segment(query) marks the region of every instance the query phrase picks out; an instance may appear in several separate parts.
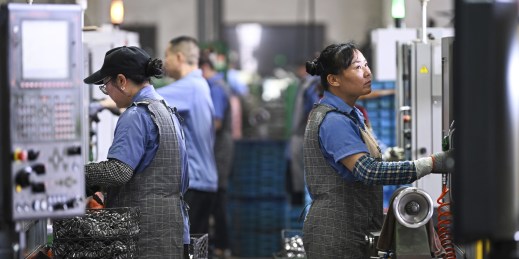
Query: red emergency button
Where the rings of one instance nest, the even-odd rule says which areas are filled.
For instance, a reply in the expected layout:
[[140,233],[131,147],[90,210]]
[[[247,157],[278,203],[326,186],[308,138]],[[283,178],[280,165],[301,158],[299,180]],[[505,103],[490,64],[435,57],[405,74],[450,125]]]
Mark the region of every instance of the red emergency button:
[[28,154],[26,150],[19,149],[15,149],[14,154],[14,161],[27,161],[28,157]]

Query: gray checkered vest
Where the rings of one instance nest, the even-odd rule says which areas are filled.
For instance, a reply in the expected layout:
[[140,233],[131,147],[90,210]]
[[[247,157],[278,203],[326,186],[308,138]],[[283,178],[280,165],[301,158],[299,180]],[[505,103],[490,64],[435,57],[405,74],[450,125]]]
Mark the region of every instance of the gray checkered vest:
[[138,207],[140,211],[140,231],[138,245],[139,259],[147,258],[151,259],[182,258],[183,254],[183,232],[184,228],[181,210],[181,162],[178,139],[172,118],[173,112],[163,102],[154,100],[146,100],[132,105],[146,105],[151,117],[158,128],[159,138],[159,146],[153,161],[143,172],[135,173],[129,182],[123,186],[111,189],[108,193],[107,202],[108,207]]
[[370,186],[357,182],[351,182],[344,179],[333,169],[325,159],[320,149],[319,136],[319,128],[324,118],[328,112],[334,112],[335,108],[320,104],[314,107],[310,114],[304,137],[304,151],[305,179],[310,193],[313,199],[312,204],[304,221],[303,234],[304,247],[309,259],[318,258],[349,258],[354,259],[369,258],[369,248],[365,236],[371,231],[377,231],[381,229],[383,216],[382,211],[382,186]]

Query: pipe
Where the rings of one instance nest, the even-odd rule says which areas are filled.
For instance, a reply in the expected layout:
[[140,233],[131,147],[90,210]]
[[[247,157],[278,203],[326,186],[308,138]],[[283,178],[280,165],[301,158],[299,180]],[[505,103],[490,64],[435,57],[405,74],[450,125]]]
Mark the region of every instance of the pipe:
[[426,31],[427,25],[427,2],[430,0],[421,0],[422,6],[422,42],[426,44],[427,44],[427,35]]

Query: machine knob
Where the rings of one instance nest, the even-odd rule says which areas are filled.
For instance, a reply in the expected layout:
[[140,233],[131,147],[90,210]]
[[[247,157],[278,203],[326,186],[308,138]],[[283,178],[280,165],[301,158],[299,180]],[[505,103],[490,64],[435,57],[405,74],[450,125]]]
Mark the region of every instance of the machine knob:
[[404,132],[404,137],[408,139],[411,139],[411,130],[409,129],[405,129]]
[[66,202],[66,206],[68,209],[73,208],[77,206],[77,200],[73,198],[71,199],[70,199]]
[[423,147],[419,149],[419,154],[423,155],[427,153],[427,149],[424,147]]
[[30,185],[30,175],[31,173],[25,168],[24,168],[17,173],[15,179],[15,183],[21,187],[24,188]]
[[46,170],[45,165],[43,164],[36,164],[32,166],[32,170],[37,174],[39,175],[44,174],[45,174]]
[[32,186],[32,192],[37,193],[44,193],[46,189],[44,183],[33,183]]
[[66,205],[62,203],[57,203],[52,206],[54,211],[60,210],[64,210],[66,209]]
[[29,161],[33,161],[37,159],[39,157],[40,151],[36,151],[36,150],[29,149],[27,153],[28,155],[28,159]]
[[406,213],[408,213],[410,215],[417,215],[420,211],[420,204],[418,202],[414,201],[410,201],[410,202],[406,204],[405,209]]

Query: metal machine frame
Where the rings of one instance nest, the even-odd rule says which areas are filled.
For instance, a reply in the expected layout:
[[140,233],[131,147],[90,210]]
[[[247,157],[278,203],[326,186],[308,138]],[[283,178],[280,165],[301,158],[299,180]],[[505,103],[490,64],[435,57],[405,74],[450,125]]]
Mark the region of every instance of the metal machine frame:
[[[442,133],[442,89],[441,82],[441,46],[436,40],[426,43],[419,41],[408,43],[400,43],[397,52],[397,62],[398,66],[396,106],[398,116],[397,127],[397,143],[404,148],[405,160],[412,160],[428,156],[433,153],[441,151]],[[441,176],[435,175],[428,175],[413,184],[418,188],[423,189],[433,197],[438,197],[441,192]]]
[[0,258],[25,258],[47,243],[47,219],[69,217],[85,214],[85,192],[84,164],[87,158],[87,107],[84,101],[86,90],[82,82],[83,72],[82,30],[81,11],[79,5],[52,5],[40,4],[34,5],[9,3],[0,7],[0,52],[0,121],[4,126],[0,135],[0,164],[2,168],[0,183],[2,195],[0,204],[2,212],[0,219]]

